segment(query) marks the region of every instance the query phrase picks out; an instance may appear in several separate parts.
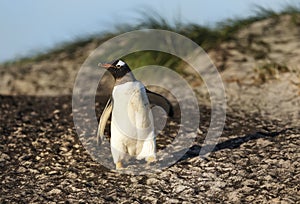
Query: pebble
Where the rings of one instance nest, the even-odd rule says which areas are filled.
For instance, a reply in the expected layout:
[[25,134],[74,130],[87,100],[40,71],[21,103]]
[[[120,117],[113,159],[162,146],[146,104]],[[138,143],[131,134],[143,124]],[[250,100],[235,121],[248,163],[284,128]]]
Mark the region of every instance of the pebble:
[[65,175],[69,178],[71,179],[75,179],[79,176],[75,173],[73,172],[69,172]]
[[58,172],[56,171],[51,171],[47,173],[49,174],[47,175],[51,175],[58,174]]
[[2,162],[10,160],[10,156],[4,153],[1,153],[0,156],[0,162]]
[[168,201],[165,203],[173,204],[180,203],[180,201],[178,199],[170,198],[166,200]]
[[21,167],[18,168],[17,172],[20,173],[24,173],[28,170],[26,168],[21,166]]
[[148,180],[147,178],[146,184],[149,185],[154,185],[159,183],[160,181],[158,179],[154,178],[149,178]]
[[59,189],[53,189],[47,193],[50,195],[57,195],[61,193],[62,191]]
[[178,185],[175,189],[175,193],[179,193],[186,189],[187,187],[183,185]]

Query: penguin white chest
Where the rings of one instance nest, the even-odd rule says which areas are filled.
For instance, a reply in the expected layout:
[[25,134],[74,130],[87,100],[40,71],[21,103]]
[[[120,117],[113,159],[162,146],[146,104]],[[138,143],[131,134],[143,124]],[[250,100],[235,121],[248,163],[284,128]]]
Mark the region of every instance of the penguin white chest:
[[145,88],[142,83],[138,81],[133,82],[128,82],[114,87],[112,95],[113,99],[113,104],[111,128],[111,148],[114,160],[116,162],[123,159],[126,154],[137,157],[139,159],[155,156],[155,139],[153,122],[153,118]]

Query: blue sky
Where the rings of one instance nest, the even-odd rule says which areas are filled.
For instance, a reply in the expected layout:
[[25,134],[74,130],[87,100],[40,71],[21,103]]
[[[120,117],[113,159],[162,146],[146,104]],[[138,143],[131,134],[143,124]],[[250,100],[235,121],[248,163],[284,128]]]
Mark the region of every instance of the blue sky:
[[116,24],[125,23],[132,23],[142,16],[137,12],[139,9],[152,8],[163,16],[170,20],[179,17],[184,22],[190,22],[207,25],[213,25],[217,22],[228,18],[239,17],[245,17],[251,14],[255,5],[259,5],[276,10],[280,9],[284,5],[297,2],[297,0],[210,0],[206,1],[202,0],[150,0],[152,1],[136,0],[118,1],[112,0],[108,1],[92,0],[24,0],[20,1],[14,0],[0,0],[0,29],[1,34],[0,41],[0,62],[7,60],[29,55],[51,48],[62,42],[70,41],[74,38],[103,31],[112,29]]

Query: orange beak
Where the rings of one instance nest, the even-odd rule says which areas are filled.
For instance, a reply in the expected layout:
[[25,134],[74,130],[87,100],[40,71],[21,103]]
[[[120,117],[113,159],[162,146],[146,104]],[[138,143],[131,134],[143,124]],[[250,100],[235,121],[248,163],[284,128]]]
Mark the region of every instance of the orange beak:
[[98,65],[99,67],[103,67],[103,68],[107,69],[112,66],[112,64],[106,63],[101,64],[103,63],[99,63]]

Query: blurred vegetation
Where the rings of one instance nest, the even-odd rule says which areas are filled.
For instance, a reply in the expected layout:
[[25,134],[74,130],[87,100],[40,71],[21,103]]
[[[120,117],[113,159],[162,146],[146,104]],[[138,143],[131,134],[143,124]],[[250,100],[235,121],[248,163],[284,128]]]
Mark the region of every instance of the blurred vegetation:
[[[139,52],[131,53],[123,58],[130,66],[131,67],[135,68],[150,65],[159,65],[167,67],[174,67],[175,71],[180,72],[180,70],[176,70],[177,66],[178,68],[181,62],[180,58],[179,58],[168,53],[153,51],[143,51]],[[137,61],[136,59],[138,59],[138,63]]]
[[262,64],[261,65],[255,68],[255,70],[258,74],[258,79],[256,80],[260,83],[263,83],[268,81],[269,80],[274,79],[278,79],[281,73],[288,72],[289,70],[289,69],[286,65],[274,62],[270,62]]
[[[216,49],[223,42],[233,40],[235,40],[237,32],[242,29],[257,21],[269,18],[277,18],[281,15],[287,14],[292,16],[292,23],[297,26],[300,26],[300,6],[290,5],[286,5],[281,11],[275,12],[274,10],[256,6],[252,16],[245,18],[228,19],[218,23],[214,26],[205,26],[194,23],[183,23],[179,20],[175,20],[174,22],[169,22],[163,17],[153,10],[149,12],[149,10],[139,11],[142,18],[138,22],[136,25],[131,25],[127,24],[117,25],[115,29],[109,32],[101,33],[89,36],[85,36],[79,39],[74,39],[74,41],[62,44],[44,53],[40,53],[32,56],[14,61],[8,62],[5,64],[20,64],[52,59],[52,58],[63,52],[68,54],[70,60],[73,56],[77,56],[73,54],[79,49],[87,45],[92,42],[95,42],[99,45],[109,39],[122,33],[140,29],[159,29],[172,31],[188,37],[199,45],[205,50]],[[180,63],[181,60],[169,54],[151,51],[143,51],[145,52],[133,53],[124,58],[133,68],[149,64],[154,64],[171,67],[177,67]]]

